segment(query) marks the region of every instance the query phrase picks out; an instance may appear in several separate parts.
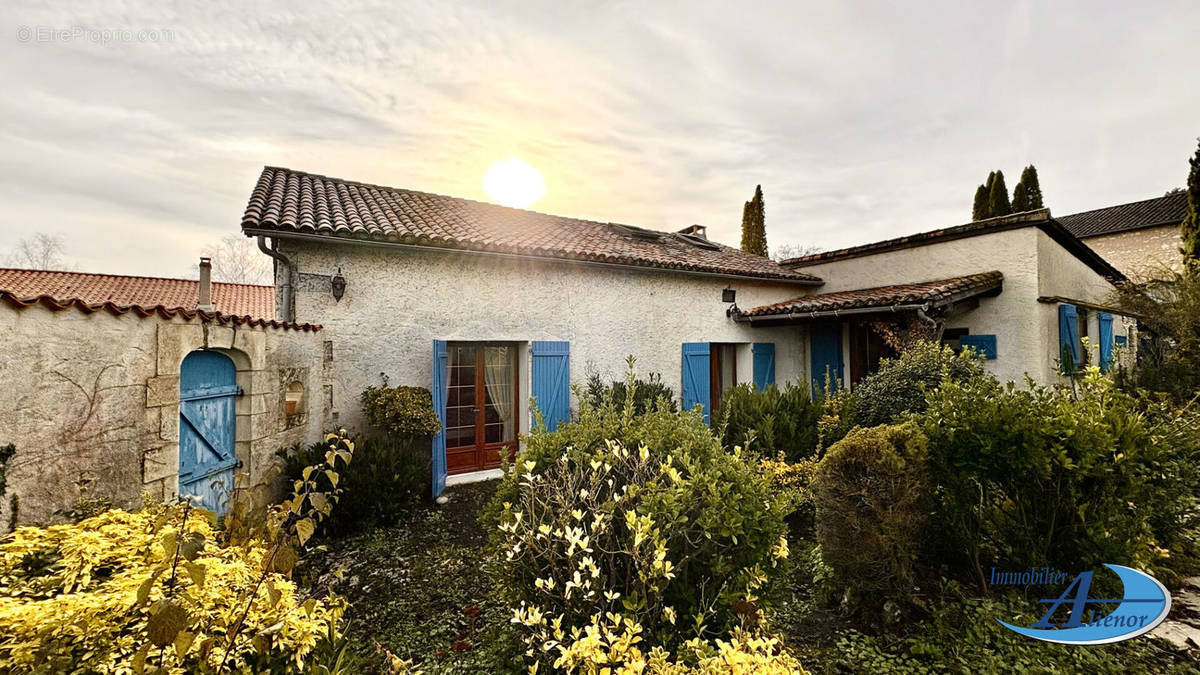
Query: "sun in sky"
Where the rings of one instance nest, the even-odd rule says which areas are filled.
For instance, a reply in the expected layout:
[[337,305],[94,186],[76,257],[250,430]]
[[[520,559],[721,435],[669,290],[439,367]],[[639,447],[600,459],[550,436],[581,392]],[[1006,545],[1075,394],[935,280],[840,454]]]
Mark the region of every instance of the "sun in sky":
[[514,156],[505,160],[493,162],[482,179],[482,186],[487,195],[497,203],[507,206],[519,208],[527,208],[546,194],[547,188],[539,170]]

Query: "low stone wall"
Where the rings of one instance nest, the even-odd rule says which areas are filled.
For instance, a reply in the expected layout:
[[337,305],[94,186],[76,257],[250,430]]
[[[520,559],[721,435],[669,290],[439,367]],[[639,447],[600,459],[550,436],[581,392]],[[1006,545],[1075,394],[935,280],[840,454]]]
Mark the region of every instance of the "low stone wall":
[[[179,446],[179,369],[184,357],[195,350],[212,349],[227,354],[237,366],[237,381],[243,392],[236,402],[236,451],[243,464],[239,481],[261,499],[273,491],[275,452],[292,444],[314,442],[330,424],[332,352],[323,332],[219,324],[202,320],[67,310],[56,311],[36,305],[20,309],[0,305],[0,383],[0,447],[12,443],[17,451],[4,467],[8,487],[0,497],[0,532],[14,525],[63,521],[81,500],[105,499],[119,506],[136,506],[145,492],[157,499],[173,499],[178,488]],[[304,391],[295,414],[285,414],[285,389],[297,381]]]

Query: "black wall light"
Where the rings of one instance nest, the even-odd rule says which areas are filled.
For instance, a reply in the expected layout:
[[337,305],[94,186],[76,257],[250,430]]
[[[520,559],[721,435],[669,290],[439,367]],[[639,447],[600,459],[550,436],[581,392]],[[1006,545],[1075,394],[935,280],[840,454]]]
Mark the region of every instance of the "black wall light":
[[346,287],[346,281],[342,274],[340,266],[337,272],[331,279],[331,290],[335,301],[339,301],[344,295]]
[[736,303],[736,290],[728,287],[722,290],[722,302],[727,303]]

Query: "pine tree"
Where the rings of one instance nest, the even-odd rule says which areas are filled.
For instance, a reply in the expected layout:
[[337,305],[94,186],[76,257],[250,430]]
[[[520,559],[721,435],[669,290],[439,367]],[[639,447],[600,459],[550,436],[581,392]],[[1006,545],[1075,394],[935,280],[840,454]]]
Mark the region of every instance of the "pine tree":
[[1200,138],[1198,138],[1198,146],[1195,154],[1189,161],[1190,168],[1187,183],[1188,204],[1185,216],[1180,226],[1182,243],[1181,252],[1183,256],[1186,270],[1192,273],[1200,273]]
[[760,184],[756,189],[752,200],[745,203],[743,213],[741,248],[745,252],[764,257],[768,257],[768,250],[765,229],[765,202]]
[[1007,189],[1002,171],[997,170],[994,175],[994,180],[991,185],[989,195],[989,217],[994,217],[1008,215],[1012,211]]
[[977,221],[987,218],[988,206],[988,189],[986,185],[980,184],[977,189],[974,200],[972,214],[972,220]]

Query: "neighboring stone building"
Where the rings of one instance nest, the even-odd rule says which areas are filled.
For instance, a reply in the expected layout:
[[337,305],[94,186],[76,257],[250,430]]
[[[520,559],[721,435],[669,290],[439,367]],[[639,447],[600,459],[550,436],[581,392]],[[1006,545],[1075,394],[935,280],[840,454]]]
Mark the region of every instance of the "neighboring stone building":
[[0,382],[0,445],[14,444],[16,452],[3,468],[8,486],[0,501],[0,527],[60,520],[82,499],[104,498],[119,506],[138,505],[144,492],[164,500],[183,491],[198,494],[210,508],[222,509],[223,494],[241,472],[246,488],[270,487],[275,450],[316,439],[329,422],[330,352],[317,325],[274,322],[272,287],[214,283],[209,294],[199,281],[64,272],[0,269]]
[[[571,385],[582,385],[590,367],[616,379],[626,355],[636,356],[640,373],[661,373],[687,409],[699,405],[707,416],[719,410],[721,393],[735,383],[797,382],[822,387],[825,377],[851,386],[894,348],[889,337],[925,329],[956,346],[971,346],[986,355],[989,367],[1004,379],[1059,382],[1061,361],[1110,364],[1116,345],[1129,340],[1129,325],[1103,304],[1121,273],[1064,229],[1046,209],[777,263],[708,240],[699,226],[672,233],[550,215],[443,196],[266,167],[250,197],[241,228],[276,259],[277,319],[319,321],[340,350],[333,368],[333,411],[352,424],[358,421],[357,395],[385,374],[392,383],[430,387],[444,430],[434,441],[434,493],[440,493],[450,473],[473,478],[494,474],[502,448],[515,448],[532,415],[525,403],[532,396],[551,426],[569,417]],[[1082,337],[1088,337],[1094,353],[1084,354]]]
[[1065,228],[1132,279],[1141,281],[1162,276],[1165,270],[1180,272],[1182,268],[1180,224],[1185,216],[1187,207],[1187,194],[1183,190],[1161,197],[1088,211],[1058,218]]

